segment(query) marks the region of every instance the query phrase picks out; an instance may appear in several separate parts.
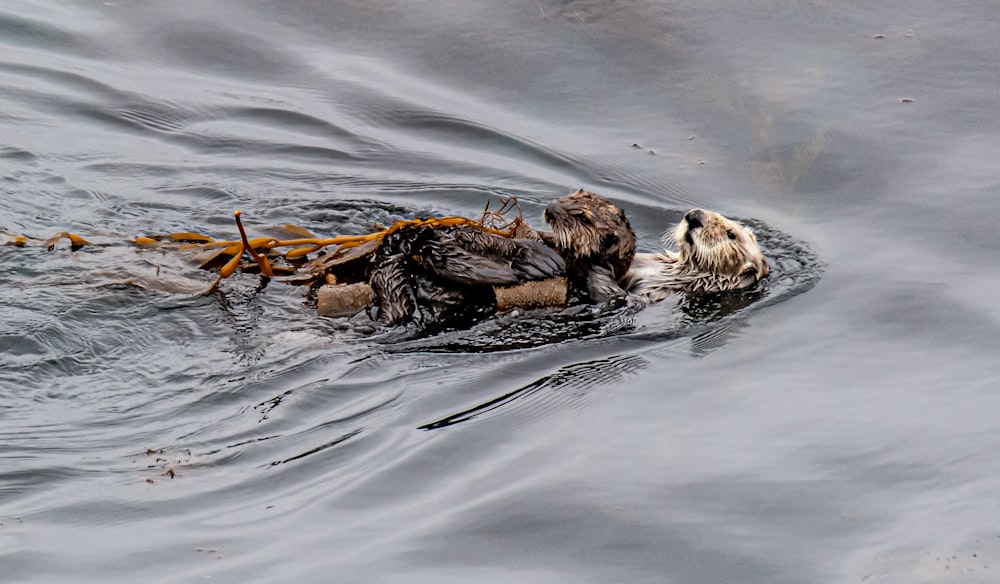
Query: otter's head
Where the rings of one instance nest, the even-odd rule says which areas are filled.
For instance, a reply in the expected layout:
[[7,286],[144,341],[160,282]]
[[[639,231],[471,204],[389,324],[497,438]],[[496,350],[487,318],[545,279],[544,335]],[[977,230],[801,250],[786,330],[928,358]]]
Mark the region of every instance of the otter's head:
[[711,211],[695,209],[686,213],[683,219],[672,231],[665,234],[665,240],[674,242],[678,248],[680,261],[694,271],[714,274],[730,285],[721,288],[744,288],[752,285],[769,274],[769,267],[752,231],[741,224]]
[[579,190],[550,203],[544,213],[544,219],[552,229],[552,238],[554,246],[568,263],[582,261],[599,265],[604,264],[611,268],[616,279],[623,278],[635,254],[635,236],[630,224],[623,211],[606,199],[589,192]]

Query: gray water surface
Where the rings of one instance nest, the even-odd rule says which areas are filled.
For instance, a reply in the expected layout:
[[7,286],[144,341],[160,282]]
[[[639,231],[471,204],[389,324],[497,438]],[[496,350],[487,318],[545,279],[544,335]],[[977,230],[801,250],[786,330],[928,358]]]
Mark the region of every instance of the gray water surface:
[[[0,231],[43,239],[68,229],[95,243],[82,249],[0,246],[0,582],[868,582],[997,582],[1000,565],[1000,360],[999,256],[1000,46],[994,2],[689,2],[527,1],[351,2],[12,0],[0,7]],[[323,235],[362,230],[373,222],[432,214],[478,215],[489,197],[516,195],[528,220],[537,224],[546,203],[581,186],[600,193],[626,208],[645,250],[689,207],[703,207],[750,220],[766,235],[777,271],[760,296],[731,310],[690,311],[671,301],[634,315],[502,315],[473,329],[421,339],[400,339],[361,324],[317,318],[298,288],[239,274],[211,295],[199,294],[213,279],[176,256],[129,246],[134,235],[191,230],[231,238],[232,209],[241,209],[252,232],[294,222]]]

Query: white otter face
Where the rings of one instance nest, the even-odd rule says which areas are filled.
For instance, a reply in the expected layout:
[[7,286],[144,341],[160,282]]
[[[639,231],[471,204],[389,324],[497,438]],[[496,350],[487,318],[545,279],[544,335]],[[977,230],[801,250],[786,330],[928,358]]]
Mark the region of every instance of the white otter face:
[[711,211],[695,209],[688,212],[676,227],[664,235],[665,244],[671,241],[678,246],[679,261],[696,271],[712,273],[738,284],[739,288],[750,286],[769,275],[769,267],[752,231],[741,224]]

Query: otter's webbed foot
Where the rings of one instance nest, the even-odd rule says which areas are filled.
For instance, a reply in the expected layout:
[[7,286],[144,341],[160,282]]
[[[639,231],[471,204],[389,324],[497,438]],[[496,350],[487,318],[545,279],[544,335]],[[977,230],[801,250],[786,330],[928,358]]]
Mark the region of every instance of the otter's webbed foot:
[[511,241],[517,245],[517,252],[511,259],[511,264],[521,280],[541,280],[557,276],[565,273],[566,265],[562,257],[554,250],[539,241],[519,239]]
[[453,231],[451,235],[457,245],[474,254],[496,260],[511,268],[521,281],[544,279],[562,274],[565,269],[565,263],[562,257],[552,248],[537,240],[517,237],[502,237],[476,229],[460,228]]
[[495,259],[471,252],[460,245],[449,234],[436,233],[421,247],[418,261],[432,273],[438,277],[462,286],[483,285],[510,285],[518,282],[518,277],[511,266]]

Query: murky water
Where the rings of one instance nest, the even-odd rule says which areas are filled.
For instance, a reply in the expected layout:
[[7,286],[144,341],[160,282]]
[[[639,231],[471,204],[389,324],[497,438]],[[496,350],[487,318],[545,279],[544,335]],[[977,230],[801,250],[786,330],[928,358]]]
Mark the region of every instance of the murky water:
[[[0,230],[42,239],[69,229],[97,244],[82,249],[0,246],[0,582],[249,582],[996,582],[1000,565],[1000,395],[998,277],[1000,146],[995,6],[988,2],[439,2],[435,3],[15,0],[0,9]],[[776,273],[756,295],[668,302],[638,313],[501,315],[470,330],[414,339],[353,322],[317,318],[298,288],[240,274],[209,296],[198,294],[212,279],[178,257],[128,245],[137,234],[196,231],[231,237],[233,208],[259,233],[292,222],[322,234],[361,231],[372,222],[429,214],[478,215],[489,196],[516,195],[535,224],[547,202],[580,186],[602,193],[626,209],[645,249],[686,209],[697,205],[751,220],[761,234]]]

